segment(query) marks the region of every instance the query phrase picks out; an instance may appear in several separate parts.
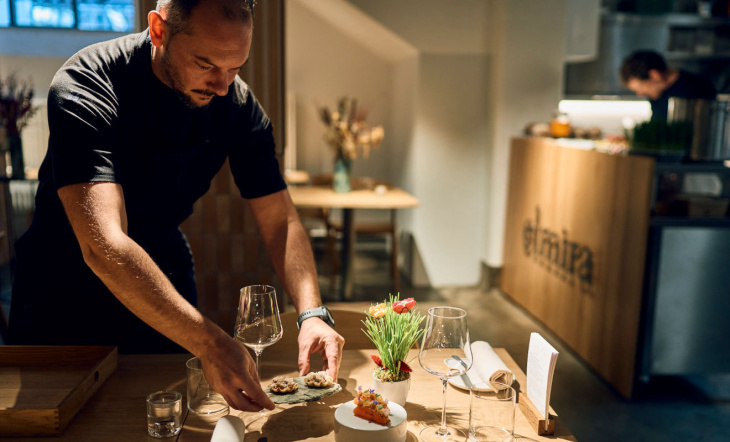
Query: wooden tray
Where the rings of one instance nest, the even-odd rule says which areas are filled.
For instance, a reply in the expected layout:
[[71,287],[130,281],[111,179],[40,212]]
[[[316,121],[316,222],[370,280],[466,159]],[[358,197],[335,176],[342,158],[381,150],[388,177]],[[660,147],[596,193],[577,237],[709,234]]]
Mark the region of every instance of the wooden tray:
[[116,347],[62,347],[40,346],[0,346],[0,436],[56,436],[61,434],[74,416],[117,368],[118,356]]

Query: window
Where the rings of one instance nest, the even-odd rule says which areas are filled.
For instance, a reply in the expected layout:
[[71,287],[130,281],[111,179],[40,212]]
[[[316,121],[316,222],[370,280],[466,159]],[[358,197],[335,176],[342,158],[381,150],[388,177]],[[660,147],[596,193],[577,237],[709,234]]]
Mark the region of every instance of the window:
[[6,27],[10,25],[10,19],[9,0],[0,0],[0,27]]
[[0,0],[0,27],[16,26],[21,27],[38,27],[76,29],[94,31],[104,31],[127,32],[134,30],[135,14],[135,0]]

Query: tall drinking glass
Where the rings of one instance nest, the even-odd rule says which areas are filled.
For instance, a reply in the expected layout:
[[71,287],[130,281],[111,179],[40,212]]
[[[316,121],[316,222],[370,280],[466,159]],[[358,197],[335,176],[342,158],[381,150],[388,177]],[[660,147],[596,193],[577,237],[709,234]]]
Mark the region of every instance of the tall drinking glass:
[[278,341],[283,336],[283,331],[277,304],[275,288],[267,285],[253,285],[242,288],[240,292],[240,298],[234,333],[234,337],[245,345],[253,350],[256,356],[257,373],[260,380],[260,357],[264,349]]
[[[462,375],[472,367],[472,353],[467,322],[467,314],[465,310],[453,307],[435,307],[428,310],[427,324],[419,354],[419,363],[428,373],[438,376],[442,382],[443,398],[443,405],[441,423],[438,427],[433,426],[423,429],[420,434],[420,440],[426,442],[461,441],[465,438],[464,433],[457,429],[446,426],[446,392],[448,379]],[[460,359],[463,363],[446,365],[448,359]]]

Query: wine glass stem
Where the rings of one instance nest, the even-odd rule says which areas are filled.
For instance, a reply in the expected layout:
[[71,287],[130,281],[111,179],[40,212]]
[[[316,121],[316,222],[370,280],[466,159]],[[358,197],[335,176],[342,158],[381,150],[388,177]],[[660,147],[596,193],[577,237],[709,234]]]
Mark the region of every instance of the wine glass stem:
[[260,381],[261,378],[260,363],[260,358],[262,353],[262,349],[261,351],[257,350],[256,352],[255,350],[256,357],[256,361],[257,375]]
[[446,399],[447,379],[443,377],[442,381],[443,395],[443,402],[441,422],[438,432],[439,435],[445,435],[449,432],[446,426]]

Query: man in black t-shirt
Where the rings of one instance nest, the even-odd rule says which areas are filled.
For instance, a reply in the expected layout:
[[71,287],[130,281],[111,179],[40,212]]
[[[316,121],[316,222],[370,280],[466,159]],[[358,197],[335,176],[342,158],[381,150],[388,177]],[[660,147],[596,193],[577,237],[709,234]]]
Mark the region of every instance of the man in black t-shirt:
[[639,96],[646,96],[650,101],[652,112],[651,120],[666,121],[668,116],[668,101],[670,97],[693,99],[714,99],[716,95],[716,89],[710,80],[706,77],[683,70],[669,68],[661,55],[653,51],[636,51],[624,61],[620,70],[621,79],[628,88]]
[[[194,202],[206,193],[214,176],[228,159],[237,186],[251,209],[276,270],[298,312],[319,308],[321,303],[311,248],[279,171],[269,119],[246,84],[236,74],[248,59],[252,36],[252,0],[162,0],[148,16],[149,30],[87,47],[68,60],[55,76],[48,96],[49,150],[40,168],[36,212],[31,226],[16,245],[18,264],[14,282],[10,327],[10,343],[40,345],[117,345],[122,352],[157,352],[169,350],[173,342],[201,358],[209,383],[236,409],[254,411],[275,406],[259,386],[255,365],[247,350],[226,332],[197,311],[191,253],[178,225],[190,215]],[[302,374],[308,372],[311,353],[322,353],[325,369],[336,379],[345,340],[328,325],[329,318],[323,313],[301,322],[299,364]]]

